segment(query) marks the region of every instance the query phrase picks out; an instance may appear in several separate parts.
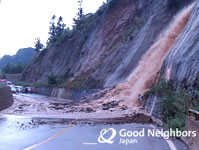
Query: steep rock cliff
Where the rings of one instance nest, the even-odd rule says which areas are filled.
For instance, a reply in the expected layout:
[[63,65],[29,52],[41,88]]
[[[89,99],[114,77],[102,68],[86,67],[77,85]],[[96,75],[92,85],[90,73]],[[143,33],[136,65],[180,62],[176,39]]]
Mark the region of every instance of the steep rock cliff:
[[[160,72],[160,76],[159,80],[169,80],[174,86],[179,87],[187,89],[190,95],[191,94],[192,95],[194,91],[199,89],[199,53],[198,55],[199,49],[199,28],[198,30],[199,24],[199,20],[198,16],[199,12],[199,2],[197,1],[196,1],[193,8],[191,15],[188,22],[176,43],[173,46],[168,55],[165,59]],[[151,95],[148,100],[145,107],[148,112],[157,117],[161,117],[161,113],[160,106],[161,102],[163,99],[159,97],[152,95]]]
[[199,20],[198,16],[199,12],[199,2],[197,1],[194,8],[192,12],[192,14],[186,27],[179,39],[174,46],[165,60],[161,70],[161,77],[164,78],[166,77],[166,74],[168,74],[168,78],[174,83],[180,86],[188,88],[199,88],[199,27]]
[[[47,83],[47,76],[52,73],[58,77],[64,77],[66,82],[70,82],[81,79],[89,88],[99,88],[112,86],[125,81],[131,73],[137,66],[139,61],[156,40],[158,36],[171,21],[180,7],[174,8],[168,6],[169,1],[151,0],[117,0],[113,8],[106,9],[101,15],[89,15],[87,23],[81,31],[76,31],[71,38],[66,38],[63,43],[42,52],[23,73],[22,80],[31,83]],[[180,6],[183,7],[183,2]]]

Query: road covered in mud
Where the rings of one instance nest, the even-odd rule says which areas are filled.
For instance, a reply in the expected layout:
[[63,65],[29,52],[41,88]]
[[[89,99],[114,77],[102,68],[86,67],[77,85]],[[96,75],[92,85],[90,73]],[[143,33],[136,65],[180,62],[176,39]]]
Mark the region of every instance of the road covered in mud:
[[9,108],[0,112],[0,116],[13,115],[34,117],[51,118],[58,118],[71,119],[75,118],[80,120],[89,119],[98,120],[106,122],[115,122],[119,123],[124,122],[135,123],[148,123],[152,122],[152,120],[150,116],[144,113],[144,110],[139,110],[139,112],[137,108],[127,109],[127,107],[123,105],[120,105],[120,101],[118,102],[110,101],[98,102],[100,101],[87,102],[89,103],[83,102],[70,100],[60,99],[33,94],[14,94],[14,105]]
[[60,99],[33,94],[14,94],[14,102],[13,106],[0,112],[0,130],[1,134],[0,139],[0,149],[4,150],[29,150],[33,149],[42,150],[51,150],[60,149],[58,150],[72,149],[87,150],[92,149],[100,150],[102,149],[107,150],[114,149],[121,150],[119,149],[144,150],[187,150],[186,146],[180,141],[173,139],[164,139],[164,137],[147,135],[147,132],[151,130],[155,130],[156,128],[151,117],[143,113],[138,113],[135,109],[129,110],[118,102],[106,101],[104,103],[96,102],[98,103],[93,102],[87,103],[85,102]]

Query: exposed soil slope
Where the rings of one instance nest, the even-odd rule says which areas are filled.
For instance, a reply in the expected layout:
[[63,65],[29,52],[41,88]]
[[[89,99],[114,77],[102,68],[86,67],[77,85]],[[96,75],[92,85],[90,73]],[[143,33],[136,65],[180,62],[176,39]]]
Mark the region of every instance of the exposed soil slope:
[[[159,37],[157,40],[147,52],[140,62],[138,66],[135,70],[129,77],[128,82],[120,84],[113,88],[108,91],[103,97],[104,98],[100,98],[99,103],[105,102],[118,101],[122,101],[119,105],[124,106],[131,108],[134,106],[138,106],[141,104],[138,100],[138,96],[139,94],[143,94],[155,83],[164,60],[167,56],[169,52],[178,39],[182,32],[183,32],[191,14],[194,4],[193,4],[188,7],[184,9],[177,15],[169,26]],[[92,102],[94,103],[91,105],[95,105],[97,106],[96,102]]]
[[46,83],[48,75],[52,73],[56,76],[65,78],[66,82],[77,81],[77,80],[88,88],[100,88],[112,86],[122,82],[126,82],[128,77],[135,69],[145,53],[148,51],[151,45],[155,43],[158,36],[162,31],[171,21],[173,17],[179,9],[183,7],[181,4],[178,8],[169,8],[167,0],[125,0],[117,0],[113,8],[106,9],[102,14],[88,15],[84,25],[81,30],[76,31],[71,38],[66,38],[64,42],[45,51],[41,52],[40,56],[32,62],[23,74],[22,79],[23,81],[31,83]]
[[173,82],[173,83],[191,90],[199,88],[199,53],[198,55],[199,47],[199,27],[198,29],[199,24],[199,20],[198,16],[199,10],[199,2],[197,1],[194,7],[192,14],[186,27],[184,32],[183,32],[181,36],[174,46],[165,60],[161,70],[161,78],[165,78],[165,77],[169,72],[169,78],[167,78]]

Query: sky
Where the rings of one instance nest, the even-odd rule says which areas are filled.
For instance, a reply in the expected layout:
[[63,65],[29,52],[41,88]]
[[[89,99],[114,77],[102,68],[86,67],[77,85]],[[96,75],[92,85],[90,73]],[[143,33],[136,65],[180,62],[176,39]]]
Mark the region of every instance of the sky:
[[[0,0],[0,57],[6,54],[12,55],[16,53],[20,48],[34,47],[34,43],[36,38],[40,38],[42,43],[45,44],[47,40],[48,36],[49,24],[51,19],[53,15],[56,15],[57,17],[62,16],[65,24],[70,28],[73,23],[72,17],[73,18],[75,17],[78,10],[78,5],[77,0]],[[102,4],[104,0],[83,0],[83,5],[82,3],[84,14],[90,13],[94,13]]]

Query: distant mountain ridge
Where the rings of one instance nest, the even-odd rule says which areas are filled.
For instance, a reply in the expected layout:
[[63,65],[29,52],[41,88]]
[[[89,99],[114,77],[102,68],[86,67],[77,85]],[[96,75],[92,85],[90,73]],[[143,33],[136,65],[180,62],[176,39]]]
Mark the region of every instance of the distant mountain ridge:
[[16,54],[11,56],[9,55],[5,55],[1,58],[0,59],[0,69],[1,69],[8,63],[15,65],[20,64],[27,64],[31,62],[33,57],[34,56],[36,52],[35,52],[34,48],[28,47],[30,48],[23,48],[18,50]]

